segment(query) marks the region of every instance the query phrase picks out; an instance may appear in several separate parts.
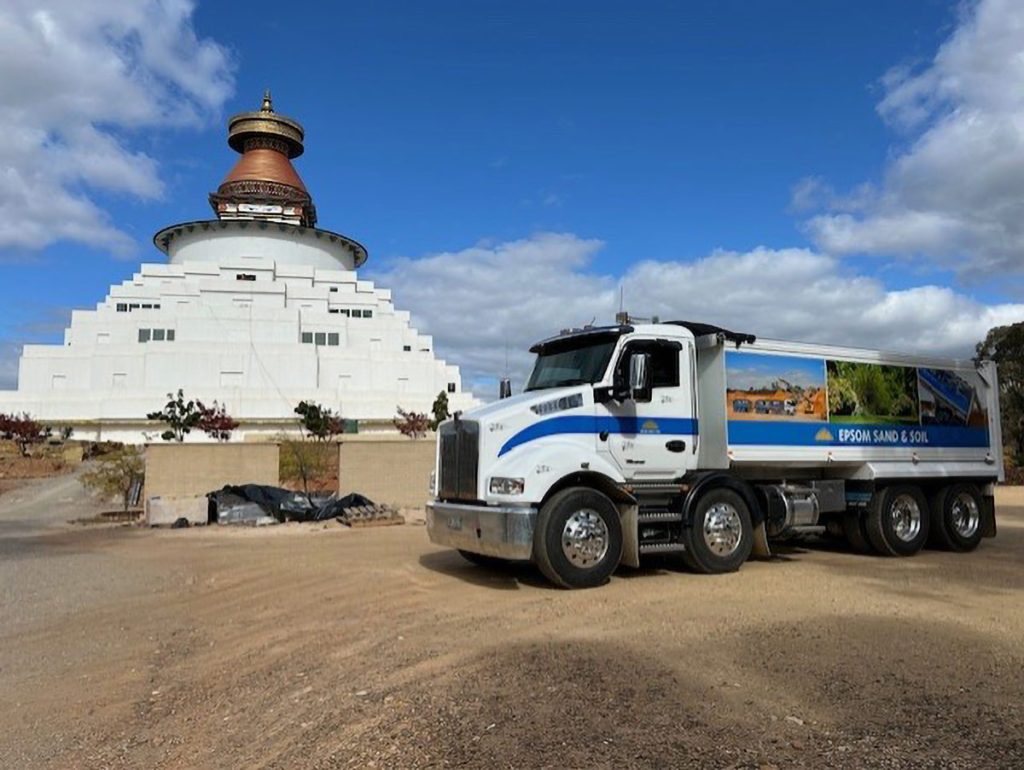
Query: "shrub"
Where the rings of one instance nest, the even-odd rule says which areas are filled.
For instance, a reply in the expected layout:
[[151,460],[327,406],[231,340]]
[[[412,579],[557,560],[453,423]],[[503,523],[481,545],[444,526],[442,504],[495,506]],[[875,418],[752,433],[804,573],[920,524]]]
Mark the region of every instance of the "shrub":
[[121,499],[125,513],[129,509],[133,490],[142,484],[144,477],[144,461],[142,453],[134,447],[120,447],[104,455],[95,468],[82,475],[81,480],[84,486],[106,499]]

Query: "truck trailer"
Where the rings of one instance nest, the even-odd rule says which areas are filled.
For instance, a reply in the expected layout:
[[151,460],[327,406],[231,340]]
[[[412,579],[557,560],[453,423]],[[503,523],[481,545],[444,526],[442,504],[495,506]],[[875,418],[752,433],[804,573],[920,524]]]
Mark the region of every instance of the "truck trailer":
[[995,533],[994,485],[1004,477],[996,368],[992,362],[905,355],[848,347],[766,340],[707,324],[680,321],[592,327],[568,331],[532,346],[537,359],[523,393],[454,416],[439,426],[435,472],[426,514],[430,541],[455,548],[475,564],[530,560],[556,585],[573,589],[601,585],[621,565],[639,567],[645,555],[676,554],[688,568],[705,574],[735,571],[752,555],[770,556],[772,543],[808,534],[844,537],[855,550],[890,556],[913,556],[926,545],[967,552]]

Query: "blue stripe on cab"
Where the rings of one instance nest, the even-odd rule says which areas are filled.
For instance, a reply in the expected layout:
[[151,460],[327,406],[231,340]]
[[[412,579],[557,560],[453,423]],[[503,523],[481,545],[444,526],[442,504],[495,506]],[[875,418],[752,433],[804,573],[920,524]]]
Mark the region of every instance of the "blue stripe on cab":
[[688,418],[634,417],[596,416],[579,415],[555,417],[535,423],[513,435],[501,448],[498,454],[499,457],[518,446],[546,436],[565,434],[598,434],[603,432],[626,435],[695,435],[697,431],[697,420]]

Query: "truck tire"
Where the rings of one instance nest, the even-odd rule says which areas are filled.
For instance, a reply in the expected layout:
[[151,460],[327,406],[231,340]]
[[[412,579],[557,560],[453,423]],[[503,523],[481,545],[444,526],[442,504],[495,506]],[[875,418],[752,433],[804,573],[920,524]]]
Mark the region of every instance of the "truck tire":
[[863,554],[869,554],[874,552],[866,533],[863,513],[855,509],[842,514],[842,524],[845,538],[853,551]]
[[540,509],[534,534],[533,559],[541,571],[550,581],[563,588],[587,588],[603,585],[620,563],[623,545],[622,527],[618,510],[608,497],[592,489],[577,487],[556,492]]
[[912,485],[895,485],[875,491],[869,503],[865,524],[866,533],[874,549],[883,556],[911,556],[920,551],[927,540],[930,528],[930,518],[927,501],[919,487]]
[[742,496],[732,489],[719,488],[709,490],[696,501],[691,510],[690,517],[683,530],[683,539],[685,547],[684,561],[693,571],[705,574],[718,574],[736,571],[747,559],[752,551],[754,534],[750,511]]
[[974,550],[980,543],[982,536],[981,518],[982,504],[981,494],[975,485],[967,483],[957,483],[942,488],[932,497],[931,514],[931,545],[947,550],[958,552],[966,552]]
[[475,565],[487,568],[495,569],[499,569],[506,566],[510,563],[509,560],[499,557],[481,554],[461,549],[458,549],[459,554],[468,561]]

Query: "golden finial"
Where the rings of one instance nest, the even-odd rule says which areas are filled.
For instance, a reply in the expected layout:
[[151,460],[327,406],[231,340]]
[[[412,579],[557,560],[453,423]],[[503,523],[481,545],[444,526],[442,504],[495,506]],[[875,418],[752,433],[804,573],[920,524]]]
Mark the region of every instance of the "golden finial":
[[274,112],[272,104],[271,92],[268,88],[264,92],[262,104],[261,109],[262,112]]

